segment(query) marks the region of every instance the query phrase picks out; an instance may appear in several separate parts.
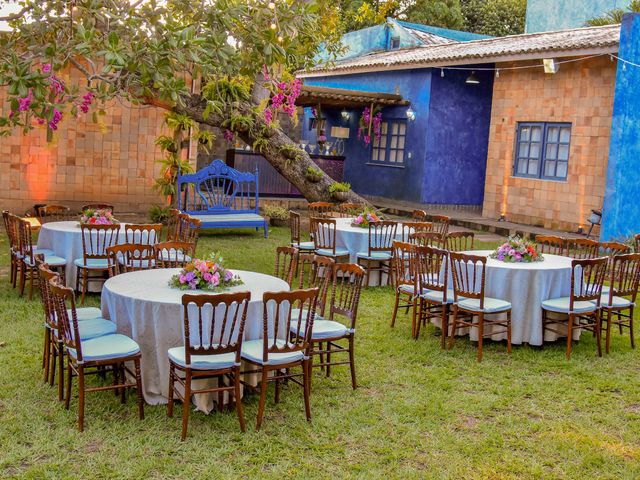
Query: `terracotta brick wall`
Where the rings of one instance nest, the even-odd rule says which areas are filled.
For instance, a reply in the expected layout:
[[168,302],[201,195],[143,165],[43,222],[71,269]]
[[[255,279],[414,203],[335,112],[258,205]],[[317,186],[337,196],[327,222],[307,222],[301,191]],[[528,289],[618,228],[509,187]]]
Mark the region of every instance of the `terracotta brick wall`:
[[[155,144],[155,139],[163,129],[163,110],[153,107],[128,107],[117,101],[108,106],[105,116],[101,116],[104,126],[93,123],[91,113],[76,119],[66,115],[52,143],[47,143],[45,129],[37,128],[25,137],[19,129],[12,136],[0,138],[0,208],[22,213],[30,209],[36,203],[61,203],[76,208],[86,202],[103,202],[115,204],[116,212],[145,212],[151,204],[164,201],[151,188],[160,168],[156,161],[163,156]],[[0,88],[0,111],[7,111],[6,93]]]
[[[586,223],[585,219],[593,208],[601,209],[604,196],[616,70],[616,64],[606,56],[562,65],[555,75],[545,74],[541,69],[529,70],[501,71],[495,82],[494,87],[483,211],[483,216],[498,218],[503,211],[511,221],[570,231]],[[572,128],[567,180],[562,182],[513,177],[514,140],[517,122],[537,122],[571,122]],[[524,63],[496,65],[499,69]]]

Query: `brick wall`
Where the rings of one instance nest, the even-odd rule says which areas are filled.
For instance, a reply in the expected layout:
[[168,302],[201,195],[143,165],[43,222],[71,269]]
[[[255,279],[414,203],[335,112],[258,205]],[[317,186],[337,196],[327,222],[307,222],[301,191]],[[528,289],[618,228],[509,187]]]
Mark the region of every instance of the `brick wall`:
[[[103,202],[115,204],[116,211],[145,212],[152,203],[160,203],[164,200],[151,189],[160,168],[156,161],[163,156],[153,142],[163,129],[163,110],[153,107],[128,107],[118,101],[114,101],[107,107],[105,116],[101,116],[103,127],[93,123],[91,113],[76,119],[66,115],[52,143],[47,143],[45,130],[39,127],[26,136],[19,130],[15,130],[11,137],[0,137],[0,208],[22,213],[30,209],[36,203],[61,203],[76,208],[86,202]],[[0,89],[0,111],[7,112],[6,92]]]
[[[555,75],[544,74],[542,69],[529,70],[501,71],[494,85],[483,211],[483,216],[498,218],[503,211],[511,221],[570,231],[586,223],[585,219],[593,208],[601,209],[604,196],[616,70],[616,64],[606,56],[563,65]],[[516,123],[529,121],[571,122],[572,128],[567,180],[562,182],[512,177]],[[524,64],[497,64],[498,68]]]

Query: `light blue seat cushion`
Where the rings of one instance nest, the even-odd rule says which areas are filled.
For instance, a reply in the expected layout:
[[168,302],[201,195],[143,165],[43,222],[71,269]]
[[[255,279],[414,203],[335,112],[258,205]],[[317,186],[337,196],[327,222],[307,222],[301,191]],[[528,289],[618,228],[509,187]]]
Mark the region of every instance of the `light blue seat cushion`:
[[[125,335],[117,334],[111,334],[83,341],[81,344],[84,362],[106,360],[122,358],[134,355],[140,352],[140,347],[135,341]],[[69,354],[73,359],[77,358],[77,354],[75,349],[68,349]]]
[[[433,290],[422,294],[421,297],[425,299],[430,301],[435,302],[442,304],[444,300],[444,292],[442,291]],[[447,296],[446,303],[451,305],[454,301],[454,291],[451,289],[447,289]],[[486,301],[485,306],[486,308]]]
[[[64,257],[60,257],[54,254],[45,255],[44,260],[45,263],[52,267],[57,267],[66,265],[67,261]],[[32,263],[30,256],[25,258],[25,263],[31,267],[35,266],[35,255]]]
[[386,252],[380,251],[372,252],[370,256],[368,251],[363,252],[357,252],[357,258],[380,261],[387,261],[391,260],[392,255],[391,251]]
[[337,247],[334,254],[332,250],[328,249],[319,249],[315,252],[319,255],[333,257],[348,256],[350,252],[346,249]]
[[171,361],[185,368],[190,368],[198,370],[218,370],[225,369],[236,366],[235,359],[236,354],[232,352],[222,354],[202,355],[191,355],[191,364],[186,364],[185,350],[185,346],[180,346],[168,349],[168,356]]
[[[320,319],[314,321],[312,329],[312,340],[322,340],[330,338],[335,338],[344,336],[348,330],[346,326],[338,322],[329,320]],[[291,325],[290,329],[293,334],[297,331],[297,321],[295,325]],[[305,331],[306,324],[303,322],[300,328],[301,333]]]
[[[96,318],[101,318],[102,314],[100,309],[95,307],[82,307],[80,308],[76,308],[76,314],[78,321],[83,321]],[[71,317],[71,311],[69,308],[67,311],[70,319]]]
[[[609,293],[601,295],[601,307],[620,308],[625,308],[629,307],[634,304],[630,300],[623,297],[613,296],[611,304],[609,304]],[[596,301],[592,301],[592,303],[596,303]]]
[[604,294],[608,294],[610,291],[611,287],[607,285],[603,285],[602,288],[601,293]]
[[[116,333],[117,328],[114,322],[101,318],[90,318],[78,323],[78,328],[81,340],[86,340]],[[72,334],[73,336],[73,329]]]
[[398,289],[399,290],[402,292],[412,295],[414,294],[414,286],[409,284],[403,284],[399,286]]
[[480,299],[465,299],[458,302],[458,307],[475,312],[494,313],[505,311],[511,309],[511,303],[507,301],[489,297],[485,297],[484,302],[484,310],[480,309]]
[[[243,341],[241,355],[243,359],[259,364],[266,364],[263,360],[263,339]],[[304,356],[303,352],[299,351],[294,352],[278,353],[269,353],[267,365],[277,365],[290,363],[303,360]],[[276,344],[280,347],[285,346],[285,341],[278,339]],[[273,345],[273,339],[268,339],[268,345]]]
[[104,270],[108,269],[108,263],[107,259],[87,259],[85,267],[85,262],[83,258],[78,259],[74,260],[74,264],[78,267],[90,269],[100,269]]
[[[560,298],[549,299],[542,302],[542,308],[546,310],[558,313],[569,313],[570,303],[570,297],[558,297]],[[589,301],[578,301],[574,303],[574,313],[588,313],[596,310],[596,304]]]
[[39,254],[45,255],[46,256],[51,255],[55,255],[55,252],[52,250],[48,249],[44,249],[34,248],[33,251],[34,255]]
[[302,242],[298,243],[292,242],[291,245],[296,248],[300,250],[308,250],[310,251],[315,249],[315,247],[314,242],[310,241],[306,242]]

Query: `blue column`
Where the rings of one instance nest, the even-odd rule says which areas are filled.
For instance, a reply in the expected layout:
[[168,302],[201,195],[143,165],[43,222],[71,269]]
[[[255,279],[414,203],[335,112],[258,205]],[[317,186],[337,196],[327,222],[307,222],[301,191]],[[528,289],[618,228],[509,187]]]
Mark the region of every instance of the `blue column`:
[[[640,233],[640,67],[618,61],[614,101],[613,116],[607,173],[601,239],[606,240],[630,236],[635,233]],[[621,28],[620,45],[618,57],[640,66],[640,14],[629,14],[624,17]]]

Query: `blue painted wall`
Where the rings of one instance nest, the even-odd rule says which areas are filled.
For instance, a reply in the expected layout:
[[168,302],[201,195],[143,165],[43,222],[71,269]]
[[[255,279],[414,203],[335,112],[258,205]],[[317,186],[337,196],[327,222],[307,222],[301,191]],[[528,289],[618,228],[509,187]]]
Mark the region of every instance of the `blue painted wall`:
[[[613,116],[606,184],[601,238],[605,240],[626,236],[640,232],[640,68],[629,65],[625,67],[623,62],[618,62],[617,77],[614,98]],[[629,14],[624,17],[621,30],[619,57],[636,64],[640,64],[640,14]]]
[[616,8],[626,8],[632,0],[527,0],[526,32],[531,33],[583,27],[588,19],[600,16],[609,11]]
[[494,73],[478,71],[476,75],[481,83],[476,85],[465,84],[469,71],[447,70],[443,78],[439,73],[434,74],[431,84],[431,96],[425,164],[421,199],[423,203],[469,205],[481,205],[483,201],[491,110]]

